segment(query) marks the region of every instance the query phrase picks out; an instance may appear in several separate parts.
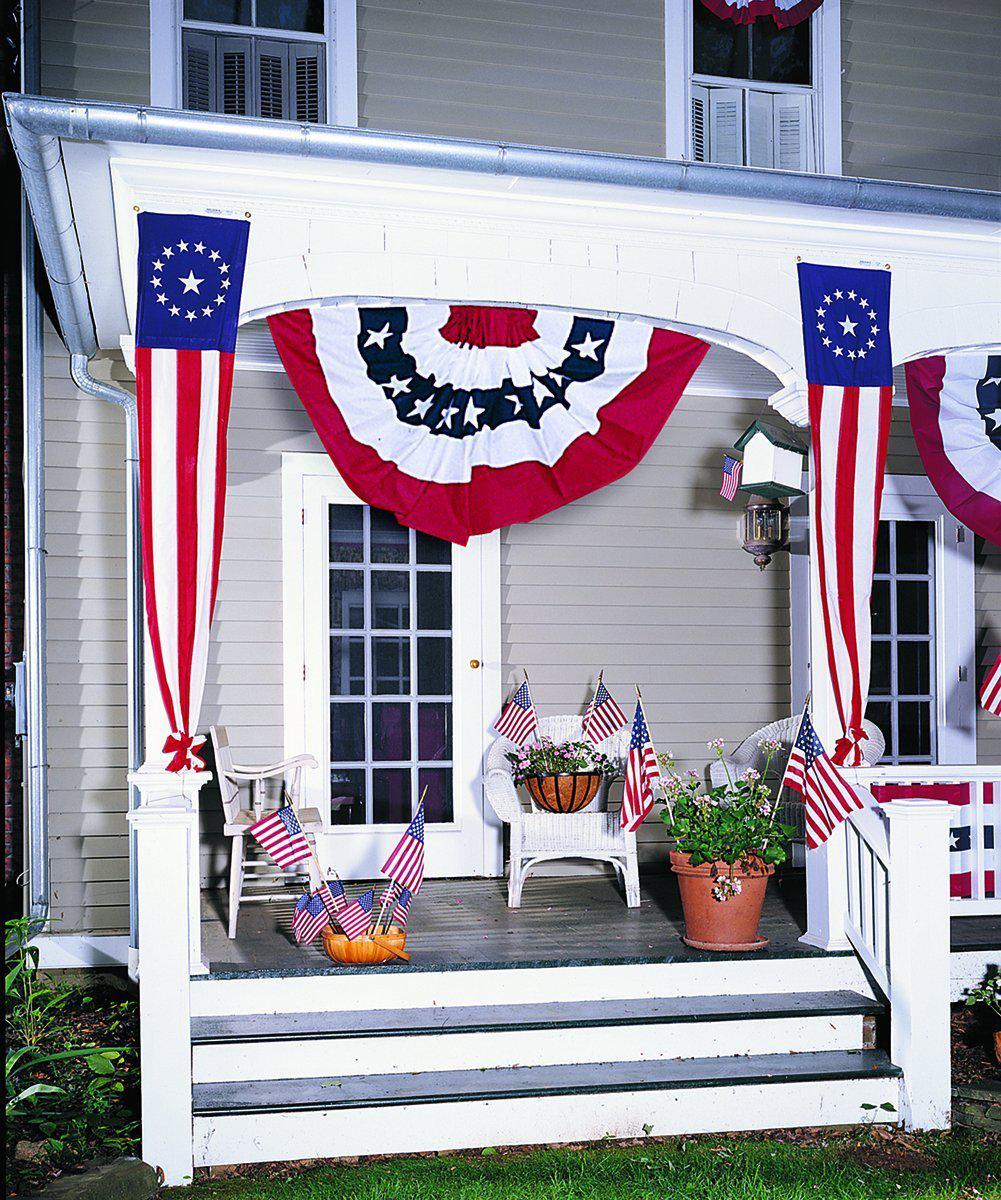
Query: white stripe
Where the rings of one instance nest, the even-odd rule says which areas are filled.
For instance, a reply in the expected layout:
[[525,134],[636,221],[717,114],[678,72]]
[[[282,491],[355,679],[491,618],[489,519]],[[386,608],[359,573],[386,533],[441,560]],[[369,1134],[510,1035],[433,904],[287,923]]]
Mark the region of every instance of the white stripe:
[[197,465],[197,528],[198,545],[196,602],[189,705],[191,733],[198,728],[206,675],[210,633],[213,541],[215,514],[216,459],[219,398],[219,351],[210,351],[201,354],[200,422]]
[[175,706],[176,720],[180,723],[178,665],[177,542],[176,433],[177,395],[177,354],[174,350],[152,349],[150,353],[151,365],[150,444],[151,512],[156,611],[167,687]]

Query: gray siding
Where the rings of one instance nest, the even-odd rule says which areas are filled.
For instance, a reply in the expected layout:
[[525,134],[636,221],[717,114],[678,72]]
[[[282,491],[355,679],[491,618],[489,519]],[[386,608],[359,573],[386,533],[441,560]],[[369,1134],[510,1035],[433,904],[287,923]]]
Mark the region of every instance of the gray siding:
[[[978,687],[985,673],[1001,652],[1001,548],[989,544],[983,539],[977,538],[975,547],[977,622],[977,679]],[[977,747],[978,761],[987,764],[1001,764],[1001,721],[978,707]]]
[[460,0],[361,0],[358,9],[359,124],[368,128],[532,143],[542,145],[649,155],[664,154],[663,0],[621,0],[613,6],[602,0],[501,0],[475,6]]
[[997,189],[1001,178],[1001,107],[997,79],[998,62],[1001,57],[1001,5],[973,0],[842,0],[843,118],[844,174],[963,187]]
[[148,103],[150,96],[149,73],[149,0],[41,0],[41,80],[43,92],[49,95],[126,103]]

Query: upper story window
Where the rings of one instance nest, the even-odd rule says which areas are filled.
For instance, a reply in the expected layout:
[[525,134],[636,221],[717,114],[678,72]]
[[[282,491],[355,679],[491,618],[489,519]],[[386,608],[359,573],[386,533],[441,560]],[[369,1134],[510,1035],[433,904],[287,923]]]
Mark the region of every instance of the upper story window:
[[183,105],[186,109],[317,123],[326,120],[326,67],[325,6],[323,0],[183,0],[183,21],[181,30]]
[[769,17],[743,27],[713,14],[698,0],[692,0],[691,159],[698,161],[805,171],[817,170],[816,140],[817,100],[814,84],[813,21],[809,19],[781,31]]

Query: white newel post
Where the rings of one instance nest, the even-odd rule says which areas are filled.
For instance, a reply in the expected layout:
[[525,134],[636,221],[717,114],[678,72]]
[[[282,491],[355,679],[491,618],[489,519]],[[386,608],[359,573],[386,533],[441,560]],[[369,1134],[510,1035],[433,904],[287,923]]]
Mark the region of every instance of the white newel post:
[[190,783],[176,776],[164,778],[165,772],[137,772],[130,778],[140,789],[144,803],[128,815],[137,841],[141,1088],[142,1092],[142,1154],[145,1161],[162,1170],[167,1184],[178,1185],[190,1182],[193,1174],[192,1143],[192,1086],[190,1028],[190,968],[191,842],[197,842],[197,806],[192,804]]
[[950,996],[949,805],[941,801],[907,799],[881,805],[889,820],[890,861],[888,942],[891,989],[891,1060],[902,1069],[901,1116],[908,1128],[939,1129],[950,1126],[951,1094],[950,1045]]

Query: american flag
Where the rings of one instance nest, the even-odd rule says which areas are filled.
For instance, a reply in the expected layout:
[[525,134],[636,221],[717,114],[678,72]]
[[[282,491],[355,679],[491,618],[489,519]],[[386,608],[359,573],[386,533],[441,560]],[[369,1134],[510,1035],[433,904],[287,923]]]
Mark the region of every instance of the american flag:
[[797,737],[792,749],[780,786],[788,787],[804,796],[805,808],[806,838],[808,847],[816,848],[826,841],[838,823],[843,821],[854,811],[864,807],[863,801],[854,788],[845,781],[825,750],[812,724],[808,712],[804,712]]
[[382,867],[382,874],[388,877],[402,887],[408,888],[415,894],[419,891],[423,880],[424,866],[425,832],[424,802],[422,798],[416,814],[408,828]]
[[348,939],[353,941],[366,934],[370,928],[374,894],[374,889],[369,889],[366,893],[340,910],[337,915],[337,922]]
[[722,482],[719,494],[728,501],[732,502],[736,495],[740,481],[742,469],[742,463],[728,454],[724,456],[723,465]]
[[251,826],[249,831],[279,867],[284,868],[309,859],[311,855],[309,844],[292,807],[286,805],[267,815]]
[[861,766],[865,735],[862,724],[869,688],[871,649],[871,588],[893,396],[892,356],[889,333],[890,271],[802,263],[798,264],[810,422],[814,493],[811,499],[810,557],[822,600],[820,607],[827,651],[827,664],[841,735],[831,752],[836,765]]
[[982,685],[980,695],[981,704],[984,710],[997,716],[1001,716],[1001,654],[1000,652],[993,666],[989,669]]
[[317,890],[317,894],[320,896],[329,915],[333,918],[346,906],[346,897],[343,885],[339,880],[322,882]]
[[163,751],[171,755],[167,771],[204,770],[197,729],[206,675],[208,636],[217,589],[226,491],[226,440],[234,367],[236,338],[249,230],[247,221],[196,215],[139,212],[135,361],[142,558],[151,653],[169,732]]
[[390,923],[405,929],[408,923],[409,913],[413,897],[411,891],[404,887],[399,892],[396,901],[396,905],[390,917]]
[[320,932],[330,924],[329,916],[321,895],[317,892],[312,894],[306,893],[299,897],[293,914],[292,929],[297,944],[311,943]]
[[623,728],[627,722],[625,715],[615,701],[599,676],[598,683],[582,722],[583,733],[594,743],[601,742]]
[[538,719],[532,698],[527,676],[496,722],[495,729],[500,734],[521,745],[538,727]]
[[620,819],[622,828],[629,832],[635,831],[642,823],[653,806],[653,787],[660,781],[660,770],[641,703],[638,699],[634,715],[627,764]]

